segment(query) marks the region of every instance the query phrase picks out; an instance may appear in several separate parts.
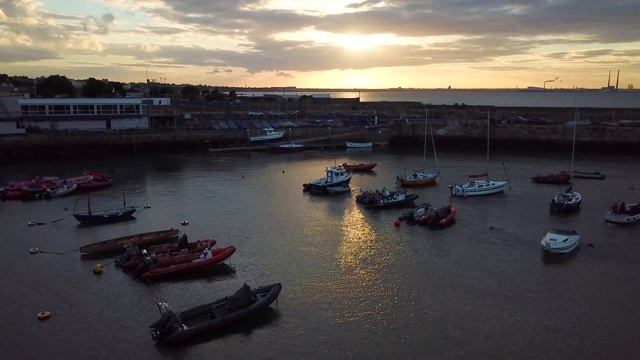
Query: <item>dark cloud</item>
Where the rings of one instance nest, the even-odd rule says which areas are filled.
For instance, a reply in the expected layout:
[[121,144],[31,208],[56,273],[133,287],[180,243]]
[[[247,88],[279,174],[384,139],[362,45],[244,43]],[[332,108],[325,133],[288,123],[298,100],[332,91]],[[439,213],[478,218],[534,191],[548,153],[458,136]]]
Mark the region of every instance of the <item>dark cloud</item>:
[[84,29],[87,32],[96,34],[105,35],[109,33],[109,25],[114,22],[115,16],[109,12],[98,17],[93,16],[93,15],[85,17],[81,22]]

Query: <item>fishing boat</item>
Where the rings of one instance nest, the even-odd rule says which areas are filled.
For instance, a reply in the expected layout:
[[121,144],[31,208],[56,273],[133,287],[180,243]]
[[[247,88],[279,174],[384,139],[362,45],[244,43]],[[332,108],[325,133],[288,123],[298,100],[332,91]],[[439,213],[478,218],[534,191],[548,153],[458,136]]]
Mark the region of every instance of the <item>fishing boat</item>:
[[349,171],[356,172],[365,172],[370,171],[377,166],[377,163],[373,162],[368,163],[364,163],[360,162],[362,163],[355,163],[351,164],[343,163],[342,166]]
[[197,257],[188,256],[180,258],[176,261],[169,258],[165,259],[159,259],[158,257],[147,254],[145,254],[143,263],[136,268],[136,274],[143,279],[153,280],[186,273],[189,273],[202,270],[222,264],[226,260],[235,253],[236,249],[233,245],[223,248],[214,248],[206,247]]
[[580,192],[573,190],[574,164],[575,154],[576,134],[577,124],[579,121],[579,116],[577,106],[575,115],[576,121],[573,122],[573,133],[572,150],[570,178],[570,186],[562,193],[557,194],[550,200],[550,210],[554,212],[571,212],[579,209],[584,197]]
[[133,215],[137,209],[135,206],[126,206],[126,197],[123,189],[123,207],[101,210],[97,211],[93,211],[91,207],[90,192],[87,193],[87,213],[76,213],[74,208],[73,217],[82,224],[95,224],[112,223],[132,219],[134,219]]
[[303,191],[308,191],[315,194],[319,194],[328,193],[327,187],[334,187],[344,185],[349,185],[352,177],[352,173],[348,171],[341,165],[337,166],[330,166],[325,169],[326,175],[324,178],[321,178],[308,183],[303,184]]
[[188,339],[200,334],[220,329],[238,322],[252,316],[269,307],[278,297],[282,288],[281,284],[277,283],[252,289],[245,283],[235,294],[223,297],[211,302],[200,305],[179,313],[173,312],[166,302],[157,303],[161,318],[152,324],[151,338],[158,343],[177,343]]
[[275,131],[273,128],[269,127],[268,128],[264,128],[262,129],[264,133],[262,135],[254,136],[250,136],[249,139],[251,143],[255,143],[272,142],[277,141],[283,138],[284,134],[284,131]]
[[541,241],[542,250],[551,254],[562,254],[570,252],[580,245],[581,236],[574,230],[552,229],[545,235]]
[[[490,156],[490,125],[491,121],[490,114],[488,114],[487,125],[487,170],[485,173],[473,175],[469,175],[470,180],[464,184],[459,184],[449,185],[451,195],[454,196],[463,196],[461,197],[486,195],[502,193],[508,185],[508,181],[497,181],[489,180]],[[481,177],[486,177],[486,180],[476,180]]]
[[436,172],[426,172],[422,169],[414,169],[413,173],[401,176],[396,176],[396,184],[400,186],[422,186],[434,183],[440,174],[439,169],[433,134],[431,130],[431,126],[428,120],[428,112],[425,108],[425,128],[424,137],[423,160],[423,164],[426,164],[427,135],[427,127],[430,131],[436,166]]
[[619,205],[621,206],[614,205],[611,210],[604,214],[604,218],[606,222],[614,223],[619,224],[626,224],[635,223],[640,221],[640,203],[625,204],[624,202]]
[[178,238],[179,230],[171,228],[166,230],[161,230],[118,237],[102,241],[81,246],[78,251],[82,254],[100,254],[123,250],[127,244],[136,245],[134,246],[142,247],[160,243],[165,243]]

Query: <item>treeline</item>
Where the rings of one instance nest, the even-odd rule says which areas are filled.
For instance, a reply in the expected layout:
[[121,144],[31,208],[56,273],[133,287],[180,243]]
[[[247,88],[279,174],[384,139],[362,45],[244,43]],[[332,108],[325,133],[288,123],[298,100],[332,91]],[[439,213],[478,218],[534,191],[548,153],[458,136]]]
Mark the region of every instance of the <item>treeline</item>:
[[198,100],[211,101],[223,101],[233,99],[237,96],[235,90],[231,90],[226,93],[208,86],[198,86],[188,85],[182,86],[151,83],[147,84],[131,83],[124,83],[106,80],[99,80],[92,77],[84,80],[77,80],[84,84],[78,89],[69,78],[61,75],[51,75],[45,78],[32,79],[25,76],[10,76],[6,74],[0,74],[0,84],[8,84],[30,94],[31,97],[51,98],[58,97],[75,97],[98,98],[124,97],[129,93],[139,93],[153,97],[161,97],[180,98],[192,101]]

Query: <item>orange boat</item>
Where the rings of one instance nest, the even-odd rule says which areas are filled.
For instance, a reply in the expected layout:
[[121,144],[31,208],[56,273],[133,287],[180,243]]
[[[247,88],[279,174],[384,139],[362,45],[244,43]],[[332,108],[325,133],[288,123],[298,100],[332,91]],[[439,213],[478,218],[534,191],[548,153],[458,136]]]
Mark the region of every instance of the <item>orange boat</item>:
[[[144,263],[144,256],[155,256],[157,261],[156,266],[160,267],[180,263],[188,262],[195,258],[199,257],[204,249],[214,247],[217,241],[213,239],[206,239],[190,243],[186,243],[179,240],[178,244],[173,244],[154,246],[147,250],[141,250],[136,246],[127,246],[125,254],[116,260],[116,266],[122,267],[123,271],[130,271],[135,269],[139,266]],[[184,233],[183,236],[186,242],[186,236]]]
[[424,215],[418,219],[418,223],[423,225],[444,227],[452,224],[455,220],[456,215],[457,211],[455,205],[451,203],[452,204],[445,205],[437,209],[433,209],[432,211],[429,211]]
[[350,164],[345,163],[342,165],[347,171],[358,172],[370,171],[375,167],[377,166],[377,163],[373,162],[372,163],[368,163]]

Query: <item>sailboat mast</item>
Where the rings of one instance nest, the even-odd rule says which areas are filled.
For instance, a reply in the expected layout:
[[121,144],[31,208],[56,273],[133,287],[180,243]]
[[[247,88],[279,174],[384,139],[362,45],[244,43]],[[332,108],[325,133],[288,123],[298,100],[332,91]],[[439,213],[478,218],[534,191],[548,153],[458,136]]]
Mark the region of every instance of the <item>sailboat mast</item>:
[[488,111],[487,126],[487,171],[486,169],[487,175],[487,179],[489,175],[489,165],[490,145],[490,111]]
[[440,173],[439,168],[437,156],[433,134],[431,124],[429,121],[429,129],[431,137],[431,140],[433,148],[434,156],[436,164],[436,169],[438,174]]
[[426,156],[427,140],[427,136],[428,116],[428,110],[429,109],[425,108],[425,123],[424,138],[423,157],[423,163],[426,164]]
[[574,116],[574,124],[573,135],[572,152],[571,165],[571,169],[570,184],[572,184],[574,169],[575,148],[576,139],[576,135],[577,123],[579,120],[579,116],[578,112],[577,103],[576,104],[576,113]]

